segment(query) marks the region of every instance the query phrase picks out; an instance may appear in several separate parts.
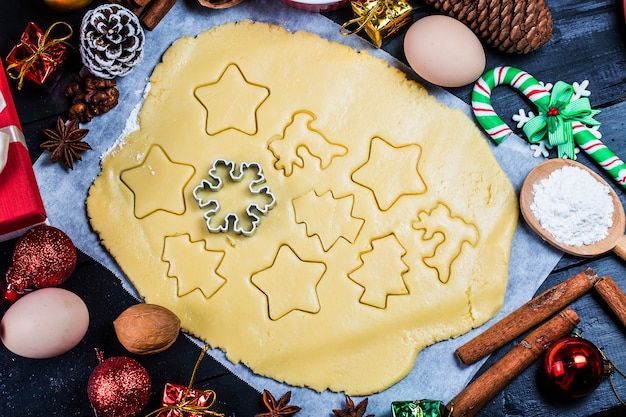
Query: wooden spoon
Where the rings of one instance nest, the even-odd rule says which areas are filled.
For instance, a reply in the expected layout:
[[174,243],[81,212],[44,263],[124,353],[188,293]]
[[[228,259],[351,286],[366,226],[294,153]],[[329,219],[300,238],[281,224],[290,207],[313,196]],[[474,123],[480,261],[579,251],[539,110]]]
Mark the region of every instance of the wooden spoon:
[[[566,253],[582,257],[593,257],[612,250],[623,259],[626,260],[626,239],[624,232],[626,221],[623,207],[616,193],[600,176],[582,164],[568,159],[557,158],[548,160],[538,165],[530,171],[523,184],[520,194],[520,207],[522,215],[530,227],[547,242]],[[534,199],[534,193],[533,186],[549,176],[554,171],[568,165],[577,167],[586,170],[599,182],[607,186],[614,206],[612,224],[608,231],[608,235],[602,240],[589,245],[573,246],[556,241],[552,235],[541,226],[530,207]]]

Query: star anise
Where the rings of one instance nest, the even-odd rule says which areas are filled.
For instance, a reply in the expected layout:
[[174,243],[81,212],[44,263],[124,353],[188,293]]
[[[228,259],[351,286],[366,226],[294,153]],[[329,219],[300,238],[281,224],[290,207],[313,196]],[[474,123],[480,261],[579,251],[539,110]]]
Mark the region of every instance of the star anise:
[[301,410],[300,406],[291,405],[287,405],[291,398],[291,391],[286,392],[277,402],[274,397],[268,390],[264,390],[263,395],[263,401],[265,405],[269,411],[265,413],[256,414],[256,417],[286,417],[291,416]]
[[[353,400],[348,396],[346,396],[346,410],[333,410],[335,417],[364,417],[364,415],[368,404],[368,398],[366,398],[359,403],[359,404],[355,406]],[[365,417],[376,417],[372,414],[370,414]]]
[[90,130],[80,128],[77,119],[71,119],[66,124],[60,116],[57,120],[55,129],[44,129],[44,133],[49,139],[40,145],[43,149],[51,152],[50,158],[52,162],[62,161],[69,169],[73,169],[74,162],[82,158],[79,152],[92,149],[88,143],[82,140]]

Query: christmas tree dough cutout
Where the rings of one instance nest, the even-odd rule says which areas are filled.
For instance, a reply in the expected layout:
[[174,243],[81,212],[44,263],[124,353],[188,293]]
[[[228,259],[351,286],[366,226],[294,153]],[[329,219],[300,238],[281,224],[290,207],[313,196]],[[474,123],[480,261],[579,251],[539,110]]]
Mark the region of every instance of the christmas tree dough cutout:
[[360,254],[361,266],[347,275],[349,278],[363,288],[363,293],[359,300],[361,303],[382,309],[386,308],[389,295],[408,295],[409,291],[403,278],[404,273],[408,272],[409,267],[401,260],[407,253],[393,233],[386,236],[373,239],[370,243],[370,248],[365,252]]
[[325,252],[330,250],[339,239],[344,239],[353,244],[366,220],[353,216],[354,202],[354,194],[336,198],[331,190],[319,196],[313,189],[306,194],[297,198],[292,201],[296,222],[305,225],[307,236],[317,236]]
[[[168,264],[167,276],[177,280],[177,296],[182,297],[197,289],[206,299],[210,298],[226,283],[226,279],[217,272],[225,253],[220,250],[215,251],[207,249],[204,241],[191,241],[189,234],[165,237],[164,247],[161,259]],[[180,255],[194,252],[194,256]],[[180,262],[183,258],[186,262]]]

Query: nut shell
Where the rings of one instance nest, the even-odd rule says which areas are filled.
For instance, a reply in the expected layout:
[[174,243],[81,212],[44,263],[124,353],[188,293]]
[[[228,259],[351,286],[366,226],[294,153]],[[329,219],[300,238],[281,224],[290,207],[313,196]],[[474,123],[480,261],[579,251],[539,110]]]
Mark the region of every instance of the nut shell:
[[172,312],[166,308],[155,304],[137,304],[128,308],[117,317],[113,324],[117,337],[120,342],[129,352],[142,355],[161,352],[169,348],[176,340],[180,331],[180,319]]

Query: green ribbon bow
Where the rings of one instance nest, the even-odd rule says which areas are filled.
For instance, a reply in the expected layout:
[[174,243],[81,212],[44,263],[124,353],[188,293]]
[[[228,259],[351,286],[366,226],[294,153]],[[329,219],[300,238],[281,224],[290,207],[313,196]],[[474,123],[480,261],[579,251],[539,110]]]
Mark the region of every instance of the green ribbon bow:
[[451,410],[448,410],[446,406],[444,406],[442,402],[438,400],[426,400],[410,401],[394,401],[391,405],[392,417],[451,417]]
[[535,143],[547,136],[549,144],[557,147],[559,159],[565,156],[571,159],[575,159],[575,144],[573,133],[572,122],[577,121],[587,126],[597,126],[601,123],[592,118],[601,111],[591,109],[589,100],[585,97],[571,101],[574,93],[574,87],[559,80],[553,87],[548,104],[540,102],[536,103],[539,111],[539,115],[531,119],[523,126],[523,130],[530,143]]

